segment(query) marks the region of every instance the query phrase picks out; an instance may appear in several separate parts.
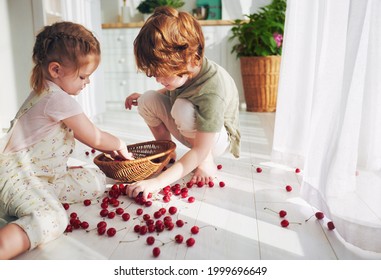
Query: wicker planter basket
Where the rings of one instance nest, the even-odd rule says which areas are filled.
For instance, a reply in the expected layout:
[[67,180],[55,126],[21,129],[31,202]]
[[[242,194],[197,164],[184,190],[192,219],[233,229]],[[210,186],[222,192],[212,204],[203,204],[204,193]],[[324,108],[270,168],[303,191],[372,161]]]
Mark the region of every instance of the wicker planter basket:
[[247,107],[246,110],[253,112],[276,112],[276,106],[278,86],[279,75],[281,56],[266,56],[264,57],[240,57],[241,71],[245,98]]
[[176,149],[176,144],[171,141],[151,141],[128,145],[128,151],[132,153],[135,159],[133,160],[119,161],[111,159],[104,154],[100,154],[94,158],[94,163],[104,172],[107,177],[123,182],[130,183],[146,179],[152,177],[160,172],[170,161],[172,152]]

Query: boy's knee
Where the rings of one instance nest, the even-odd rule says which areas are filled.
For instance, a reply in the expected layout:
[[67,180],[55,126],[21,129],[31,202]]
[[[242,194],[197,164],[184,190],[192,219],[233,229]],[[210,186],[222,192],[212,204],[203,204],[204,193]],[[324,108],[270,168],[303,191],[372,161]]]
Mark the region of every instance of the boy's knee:
[[138,102],[138,108],[137,108],[140,115],[144,114],[145,110],[149,109],[150,105],[152,105],[158,98],[159,93],[158,92],[153,90],[148,90],[150,91],[147,91],[139,97]]

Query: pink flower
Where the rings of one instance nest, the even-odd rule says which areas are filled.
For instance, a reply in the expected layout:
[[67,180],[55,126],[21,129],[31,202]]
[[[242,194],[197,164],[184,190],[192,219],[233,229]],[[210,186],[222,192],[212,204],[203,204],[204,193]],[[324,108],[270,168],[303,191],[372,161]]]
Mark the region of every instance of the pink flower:
[[280,34],[276,32],[273,34],[273,37],[275,41],[278,48],[282,45],[282,42],[283,38],[282,34]]

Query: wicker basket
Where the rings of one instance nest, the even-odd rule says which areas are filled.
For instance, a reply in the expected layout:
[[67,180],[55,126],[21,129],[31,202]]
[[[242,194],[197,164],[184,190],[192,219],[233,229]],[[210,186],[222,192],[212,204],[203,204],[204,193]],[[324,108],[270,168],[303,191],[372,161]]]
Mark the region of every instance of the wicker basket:
[[281,56],[267,56],[263,57],[240,57],[242,79],[247,110],[253,112],[275,112],[276,110],[277,97],[279,74],[280,68]]
[[134,182],[152,177],[160,172],[170,161],[172,152],[176,149],[176,144],[171,141],[163,141],[153,141],[145,142],[129,145],[127,147],[129,152],[133,153],[134,160],[117,161],[109,158],[104,154],[100,154],[94,158],[94,163],[104,172],[107,177],[123,182],[129,183]]

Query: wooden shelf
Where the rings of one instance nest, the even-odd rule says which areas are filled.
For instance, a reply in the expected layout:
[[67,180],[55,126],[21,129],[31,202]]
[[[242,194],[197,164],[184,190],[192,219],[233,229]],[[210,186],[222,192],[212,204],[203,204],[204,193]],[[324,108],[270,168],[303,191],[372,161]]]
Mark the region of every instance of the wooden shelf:
[[[121,28],[139,28],[143,26],[144,22],[132,22],[130,23],[106,23],[102,24],[102,28],[104,29]],[[200,24],[203,26],[216,26],[233,25],[235,21],[231,20],[199,20]]]

